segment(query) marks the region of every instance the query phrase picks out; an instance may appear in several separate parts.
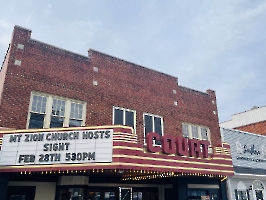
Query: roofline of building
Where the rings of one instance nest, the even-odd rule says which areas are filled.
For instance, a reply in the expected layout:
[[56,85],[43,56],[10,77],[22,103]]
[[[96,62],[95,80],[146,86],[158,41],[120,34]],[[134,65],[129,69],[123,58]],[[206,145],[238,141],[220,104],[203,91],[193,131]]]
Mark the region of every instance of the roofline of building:
[[30,41],[36,42],[42,44],[42,45],[46,45],[52,47],[52,48],[60,50],[69,54],[74,54],[72,55],[76,56],[74,55],[79,56],[85,59],[90,59],[89,57],[81,54],[76,53],[72,51],[66,50],[66,49],[55,46],[48,43],[47,43],[34,39],[31,38]]
[[[166,73],[162,72],[146,67],[143,66],[126,60],[124,60],[120,58],[110,55],[94,49],[90,48],[88,51],[88,55],[90,51],[91,51],[102,54],[104,55],[118,60],[132,65],[146,69],[151,70],[155,72],[159,73],[172,78],[176,79],[176,84],[181,87],[188,89],[192,91],[197,92],[208,95],[208,93],[200,91],[186,87],[178,85],[178,77],[173,76]],[[61,48],[57,46],[52,45],[48,43],[43,42],[32,38],[30,38],[30,41],[40,43],[40,44],[49,46],[55,49],[57,49],[67,53],[70,54],[76,55],[86,59],[90,59],[91,58],[89,55],[87,56],[80,54],[77,53],[72,51],[66,50],[68,49]],[[18,28],[26,30],[32,32],[32,30],[30,29],[25,28],[21,26],[15,25],[14,28]]]
[[14,28],[18,28],[26,30],[32,32],[32,30],[18,25],[15,25]]
[[[244,111],[237,113],[233,114],[232,116],[244,113],[252,111],[256,109],[257,109],[261,108],[266,107],[266,106],[260,106],[259,108],[259,106],[256,108],[252,108],[249,110]],[[229,121],[230,121],[230,120],[229,119]]]
[[257,134],[249,132],[242,131],[237,129],[228,128],[222,127],[219,128],[222,129],[226,129],[231,131],[238,132],[245,134],[252,135],[260,137],[266,137],[266,135]]
[[206,92],[205,92],[197,90],[187,87],[179,85],[179,87],[187,89],[192,91],[195,92],[207,95],[210,95]]
[[89,49],[89,51],[95,51],[93,52],[99,53],[112,58],[119,60],[123,62],[125,62],[129,64],[135,65],[135,66],[151,70],[164,75],[169,76],[173,78],[178,79],[177,77],[170,75],[166,73],[155,70],[141,65],[125,60],[122,59],[118,57],[113,56],[109,54],[104,53],[100,51],[93,49]]
[[90,51],[91,51],[102,54],[109,57],[116,59],[129,64],[135,65],[135,66],[150,70],[151,70],[164,75],[167,76],[174,78],[177,80],[177,82],[176,82],[178,86],[181,87],[191,90],[195,92],[199,92],[200,93],[209,95],[208,94],[208,93],[200,91],[186,87],[179,85],[178,85],[178,77],[173,76],[166,73],[155,70],[141,65],[125,60],[122,59],[118,57],[113,56],[97,50],[93,49],[89,49],[88,53]]
[[[254,107],[248,110],[237,113],[231,115],[231,119],[230,120],[222,121],[224,122],[219,122],[219,124],[220,124],[233,121],[233,116],[234,116],[245,113],[253,111],[257,109],[263,108],[266,107],[266,106],[259,106],[261,107],[257,106],[259,107],[255,108]],[[248,123],[250,124],[245,124],[247,125],[254,124],[252,123]],[[245,125],[240,125],[243,126]]]

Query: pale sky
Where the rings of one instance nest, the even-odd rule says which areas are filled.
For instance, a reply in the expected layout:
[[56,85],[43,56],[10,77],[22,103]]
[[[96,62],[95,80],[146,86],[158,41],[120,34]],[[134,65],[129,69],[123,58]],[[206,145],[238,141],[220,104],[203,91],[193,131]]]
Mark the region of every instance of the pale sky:
[[0,62],[2,62],[9,44],[14,25],[18,25],[32,30],[32,38],[86,56],[87,51],[91,48],[116,57],[177,77],[180,85],[204,92],[208,89],[216,90],[219,117],[220,121],[231,120],[231,115],[250,109],[254,106],[266,106],[266,100],[266,14],[266,0],[171,0],[167,1],[151,0],[67,0],[38,0],[0,0]]

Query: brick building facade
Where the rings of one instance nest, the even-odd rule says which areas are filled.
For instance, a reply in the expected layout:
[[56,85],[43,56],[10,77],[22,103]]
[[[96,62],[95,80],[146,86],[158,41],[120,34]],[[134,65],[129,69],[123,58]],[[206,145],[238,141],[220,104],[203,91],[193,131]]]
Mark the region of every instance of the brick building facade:
[[[146,135],[150,132],[157,132],[160,138],[164,135],[209,141],[213,149],[208,156],[207,160],[201,161],[197,158],[188,158],[188,162],[195,163],[191,170],[174,170],[170,173],[186,173],[187,180],[191,181],[191,173],[199,179],[194,183],[201,184],[209,181],[199,176],[210,176],[215,178],[211,181],[220,188],[217,194],[222,200],[226,199],[224,192],[225,187],[220,181],[225,177],[233,173],[232,165],[228,151],[229,147],[221,142],[215,92],[207,89],[206,93],[180,86],[176,77],[152,70],[124,60],[90,49],[87,56],[80,55],[30,38],[32,31],[15,25],[11,42],[7,51],[0,74],[0,127],[16,129],[15,133],[25,133],[33,128],[39,133],[41,128],[56,131],[58,127],[101,127],[119,125],[132,126],[138,147],[145,148],[147,142]],[[16,172],[48,172],[47,168],[34,169],[21,167]],[[197,162],[209,162],[211,167],[207,167],[197,169]],[[176,194],[171,191],[171,195],[188,198],[186,192]],[[5,167],[0,168],[5,174],[15,170]],[[58,187],[55,192],[57,199],[62,199]],[[0,137],[13,131],[0,131]],[[160,194],[157,199],[170,199]],[[161,141],[155,140],[156,145],[161,145]],[[10,180],[14,182],[18,180],[11,176]],[[22,180],[27,181],[30,174]],[[207,192],[211,190],[206,189],[206,195],[212,195]],[[92,165],[86,169],[94,169]],[[117,130],[114,127],[114,137]],[[84,191],[89,190],[85,187]]]
[[[10,127],[18,129],[23,129],[27,127],[27,119],[30,97],[31,91],[41,91],[49,94],[76,99],[87,102],[86,126],[105,125],[112,124],[112,111],[113,105],[136,110],[137,116],[137,135],[143,133],[143,112],[151,113],[163,116],[165,132],[178,135],[182,134],[182,122],[188,122],[209,127],[211,132],[211,138],[213,145],[221,142],[219,133],[216,100],[215,92],[207,89],[207,93],[200,92],[180,86],[178,84],[177,78],[110,56],[94,50],[89,50],[87,57],[63,50],[41,42],[31,39],[31,31],[17,27],[13,33],[12,47],[8,50],[1,75],[1,80],[5,80],[5,84],[1,85],[2,92],[0,109],[2,110],[0,118],[2,127]],[[18,44],[24,45],[23,49],[17,48]],[[19,65],[15,64],[16,60],[22,63]]]

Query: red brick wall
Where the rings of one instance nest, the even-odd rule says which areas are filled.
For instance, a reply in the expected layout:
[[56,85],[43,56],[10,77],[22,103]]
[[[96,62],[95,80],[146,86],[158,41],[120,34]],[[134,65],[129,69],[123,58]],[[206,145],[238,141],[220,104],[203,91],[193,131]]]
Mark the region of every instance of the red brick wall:
[[243,126],[235,128],[235,129],[247,132],[249,132],[257,134],[266,135],[266,121],[261,121],[263,122],[258,122],[256,123]]
[[[39,91],[60,96],[86,101],[87,103],[86,126],[99,125],[108,125],[112,124],[112,110],[113,106],[123,107],[136,110],[137,114],[137,132],[139,141],[143,142],[143,113],[145,112],[162,116],[164,120],[164,133],[182,136],[182,122],[187,122],[210,127],[212,143],[215,144],[221,142],[219,128],[215,92],[207,89],[207,93],[200,92],[177,85],[177,78],[110,56],[94,50],[89,51],[90,58],[69,52],[29,38],[32,31],[17,27],[15,27],[10,52],[10,57],[5,80],[4,90],[0,107],[1,111],[0,116],[0,126],[7,127],[14,127],[18,129],[24,129],[26,125],[28,111],[31,91]],[[14,66],[14,59],[22,60],[21,66]],[[16,49],[18,42],[25,45],[24,50]],[[93,86],[93,80],[98,82],[97,86]],[[93,67],[98,67],[98,72],[93,71]],[[174,105],[174,101],[178,101],[178,106]],[[172,92],[176,89],[176,95]]]

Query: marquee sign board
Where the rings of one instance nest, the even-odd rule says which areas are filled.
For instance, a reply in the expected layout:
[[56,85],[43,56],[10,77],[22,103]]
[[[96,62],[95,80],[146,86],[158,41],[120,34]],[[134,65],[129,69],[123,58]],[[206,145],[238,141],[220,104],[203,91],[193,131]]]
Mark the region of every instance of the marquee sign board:
[[2,149],[0,152],[0,165],[31,165],[36,164],[40,165],[45,164],[74,163],[85,163],[108,162],[112,162],[113,134],[113,129],[100,130],[74,131],[26,133],[10,134],[4,134],[2,144]]

